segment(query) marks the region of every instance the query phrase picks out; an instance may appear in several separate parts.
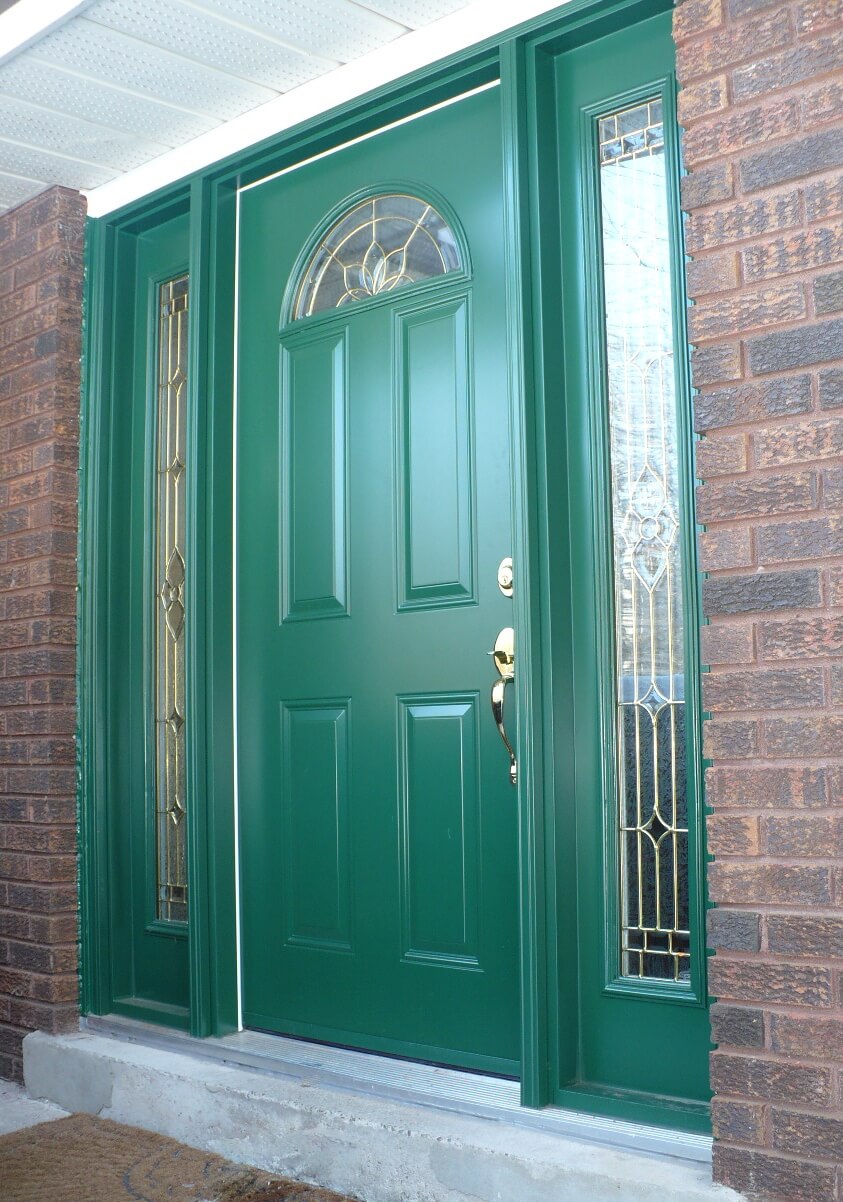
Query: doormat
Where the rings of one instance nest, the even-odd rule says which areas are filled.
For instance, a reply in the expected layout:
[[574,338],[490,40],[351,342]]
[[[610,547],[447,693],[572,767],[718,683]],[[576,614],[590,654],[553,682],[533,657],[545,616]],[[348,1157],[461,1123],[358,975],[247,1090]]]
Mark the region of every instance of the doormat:
[[238,1165],[213,1154],[202,1152],[160,1135],[85,1115],[73,1115],[0,1136],[0,1199],[4,1202],[352,1202],[346,1196],[275,1177],[262,1171]]

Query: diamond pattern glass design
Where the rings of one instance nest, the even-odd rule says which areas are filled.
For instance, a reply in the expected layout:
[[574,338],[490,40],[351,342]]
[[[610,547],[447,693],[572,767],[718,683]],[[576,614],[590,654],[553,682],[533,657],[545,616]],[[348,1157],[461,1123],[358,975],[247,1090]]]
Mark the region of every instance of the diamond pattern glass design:
[[684,681],[684,643],[678,421],[675,391],[668,207],[661,100],[655,99],[598,120],[599,140],[612,502],[619,797],[618,820],[622,976],[686,982],[689,978],[690,959]]
[[156,749],[155,810],[157,858],[157,917],[164,921],[187,922],[186,822],[185,816],[185,461],[188,303],[188,279],[185,275],[162,284],[159,290],[157,454],[155,639]]
[[391,291],[399,287],[460,269],[462,265],[459,250],[452,229],[434,207],[414,196],[396,193],[379,195],[357,204],[333,224],[309,260],[296,296],[293,317],[297,319]]

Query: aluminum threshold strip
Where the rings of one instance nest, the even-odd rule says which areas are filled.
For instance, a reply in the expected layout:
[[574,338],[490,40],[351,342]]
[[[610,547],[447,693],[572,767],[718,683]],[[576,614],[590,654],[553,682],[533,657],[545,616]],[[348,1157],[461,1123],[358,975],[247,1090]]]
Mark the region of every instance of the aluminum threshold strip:
[[712,1139],[707,1136],[603,1117],[557,1107],[534,1110],[520,1106],[520,1084],[515,1081],[253,1031],[244,1031],[220,1038],[198,1039],[181,1032],[118,1016],[89,1016],[80,1020],[82,1029],[126,1041],[322,1085],[509,1123],[520,1128],[605,1144],[620,1149],[705,1163],[710,1162]]

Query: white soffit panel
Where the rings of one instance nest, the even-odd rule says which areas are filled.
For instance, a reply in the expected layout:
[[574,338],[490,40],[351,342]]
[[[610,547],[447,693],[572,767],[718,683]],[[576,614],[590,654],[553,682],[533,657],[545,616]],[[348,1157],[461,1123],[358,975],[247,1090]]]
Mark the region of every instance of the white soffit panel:
[[[412,28],[417,28],[438,20],[457,11],[466,5],[460,0],[366,0],[367,7]],[[517,21],[521,19],[515,13]]]
[[336,66],[337,60],[319,58],[232,22],[221,19],[180,0],[102,0],[88,14],[89,20],[129,35],[134,38],[246,80],[257,82],[278,92],[285,92]]
[[16,206],[32,196],[42,185],[28,178],[0,172],[0,210]]
[[[255,106],[274,98],[275,91],[108,28],[79,17],[26,52],[39,60],[117,86],[124,86],[178,107],[228,120]],[[0,68],[0,91],[2,91],[2,68]]]
[[109,128],[0,94],[0,135],[5,140],[12,140],[22,145],[42,148],[76,160],[98,163],[124,171],[140,165],[161,154],[168,149],[167,145],[136,135]]
[[558,0],[386,0],[20,0],[0,15],[0,212],[56,183],[87,192],[91,215],[98,216],[234,152],[539,14],[561,6]]
[[198,0],[202,6],[226,17],[247,23],[251,27],[306,50],[342,62],[357,58],[407,32],[407,27],[348,0],[228,0]]
[[90,180],[95,180],[101,185],[115,178],[116,170],[58,154],[50,153],[6,139],[0,135],[0,171],[41,182],[33,186],[32,195],[43,190],[45,185],[58,184],[81,191],[92,186]]
[[30,56],[17,58],[0,68],[0,89],[3,95],[23,100],[38,98],[38,103],[54,111],[148,138],[172,148],[211,130],[222,122],[219,118],[175,107],[159,99],[152,99],[130,90],[111,86],[98,80],[66,71]]

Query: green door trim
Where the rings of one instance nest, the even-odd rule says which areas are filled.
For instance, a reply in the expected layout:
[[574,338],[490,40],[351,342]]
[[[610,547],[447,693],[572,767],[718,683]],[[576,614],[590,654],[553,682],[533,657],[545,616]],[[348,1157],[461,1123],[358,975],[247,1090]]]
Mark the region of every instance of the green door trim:
[[519,883],[521,918],[522,1076],[522,1105],[540,1108],[550,1100],[551,1090],[548,1030],[548,982],[545,957],[547,901],[544,870],[544,816],[541,735],[533,716],[542,714],[542,636],[539,622],[540,604],[533,582],[540,581],[539,532],[536,527],[535,426],[527,421],[533,367],[531,349],[532,307],[529,291],[529,225],[525,184],[527,144],[525,101],[529,95],[526,46],[511,40],[501,51],[502,108],[504,123],[504,212],[509,230],[507,271],[508,305],[511,316],[510,353],[510,380],[513,474],[513,619],[518,641],[518,668],[514,683],[517,695],[515,749],[518,766],[519,818]]
[[[600,102],[569,110],[562,137],[579,147],[558,207],[571,215],[572,232],[563,235],[563,260],[575,249],[564,284],[565,312],[577,312],[577,297],[583,297],[582,313],[565,333],[564,363],[555,370],[589,398],[581,410],[574,406],[568,422],[572,525],[588,529],[593,548],[572,557],[572,613],[597,615],[577,632],[574,681],[593,676],[592,663],[604,665],[613,661],[614,606],[610,573],[610,545],[608,417],[604,409],[607,372],[603,320],[606,311],[601,267],[603,256],[595,130],[596,118],[658,95],[664,104],[667,190],[676,400],[681,430],[677,448],[680,461],[685,644],[688,652],[686,671],[688,772],[687,791],[692,853],[688,864],[693,957],[690,982],[680,990],[657,980],[621,979],[618,970],[619,901],[613,886],[618,855],[612,808],[618,795],[618,766],[612,753],[603,753],[598,773],[606,810],[601,816],[607,874],[603,881],[606,920],[602,927],[591,918],[590,935],[600,967],[601,999],[614,999],[616,1028],[624,1005],[658,1007],[663,1015],[668,1047],[681,1046],[677,1030],[708,1031],[705,937],[705,857],[701,746],[701,709],[698,656],[700,613],[693,498],[694,437],[691,416],[686,294],[679,190],[680,166],[675,104],[676,78],[660,56],[649,50],[636,61],[634,86],[628,86],[615,59],[611,84],[599,81]],[[628,1111],[646,1122],[670,1121],[690,1129],[708,1130],[706,1044],[695,1041],[693,1096],[701,1100],[666,1099],[660,1120],[651,1099],[630,1090],[625,1097]],[[604,748],[612,746],[615,711],[613,682],[604,673],[584,690],[583,710],[595,710]],[[556,1101],[576,1107],[587,1089],[590,1109],[616,1114],[616,1092],[600,1086],[576,1083],[558,1088]],[[580,936],[595,905],[594,891],[581,877],[579,884]],[[585,1046],[600,1022],[597,1005],[582,1015],[581,1044]],[[576,767],[578,795],[587,794],[592,769],[587,752]],[[599,1026],[600,1038],[614,1048],[608,1020]],[[592,487],[582,486],[585,472],[594,477]],[[587,558],[594,585],[582,570]],[[557,171],[561,177],[570,165],[561,163]]]
[[[189,741],[188,781],[189,817],[191,1034],[226,1034],[238,1026],[234,856],[232,597],[218,582],[233,580],[230,538],[234,276],[237,188],[498,78],[502,91],[510,326],[515,555],[515,622],[519,635],[518,709],[519,821],[523,1105],[539,1107],[559,1096],[559,1024],[572,1016],[558,1013],[554,845],[554,796],[566,749],[555,748],[550,709],[552,675],[564,666],[550,662],[547,620],[553,582],[543,497],[547,483],[546,394],[558,381],[546,379],[541,332],[545,288],[539,255],[555,242],[540,193],[538,164],[547,135],[541,119],[555,53],[671,9],[669,0],[573,0],[560,8],[322,115],[88,225],[82,409],[79,583],[79,777],[82,939],[81,975],[83,1012],[104,1013],[110,1009],[108,912],[109,764],[108,677],[120,668],[109,663],[108,616],[112,605],[105,568],[109,538],[110,383],[118,350],[114,320],[120,289],[118,246],[181,207],[190,209],[190,452],[196,468],[188,509],[192,579],[199,582],[190,599],[192,665],[188,682]],[[636,1104],[615,1099],[600,1108],[621,1117],[644,1117]]]

